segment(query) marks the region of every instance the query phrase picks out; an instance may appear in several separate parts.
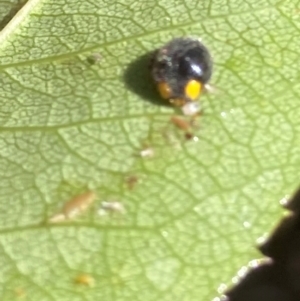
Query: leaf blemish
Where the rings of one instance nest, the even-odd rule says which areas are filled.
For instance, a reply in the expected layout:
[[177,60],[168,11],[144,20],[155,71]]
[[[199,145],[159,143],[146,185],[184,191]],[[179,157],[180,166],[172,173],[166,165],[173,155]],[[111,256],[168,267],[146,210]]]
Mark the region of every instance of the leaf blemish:
[[185,133],[184,136],[186,140],[190,140],[197,141],[200,139],[194,135],[191,130],[193,126],[193,122],[194,118],[189,122],[177,116],[172,116],[170,120],[174,125]]
[[82,275],[78,275],[75,279],[75,282],[78,284],[87,286],[92,287],[95,285],[95,280],[91,275],[85,274],[80,274]]
[[134,175],[132,175],[128,176],[125,180],[126,184],[128,189],[131,190],[138,184],[139,179],[138,177]]
[[140,156],[143,158],[153,158],[155,153],[153,148],[151,147],[145,147],[147,148],[143,148],[140,152]]
[[102,216],[105,215],[110,212],[111,213],[117,213],[124,214],[125,212],[125,208],[123,204],[117,201],[113,201],[111,202],[102,202],[99,210],[98,211],[98,215]]
[[87,57],[87,61],[90,65],[94,65],[98,63],[102,60],[102,57],[100,53],[94,53],[92,54]]
[[20,287],[16,288],[15,288],[14,292],[16,297],[20,299],[26,297],[27,294],[26,293],[24,289]]
[[61,211],[53,216],[49,219],[49,222],[53,223],[60,222],[67,220],[72,219],[83,213],[92,205],[96,198],[96,194],[91,191],[89,191],[85,193],[77,196],[73,198],[64,205]]

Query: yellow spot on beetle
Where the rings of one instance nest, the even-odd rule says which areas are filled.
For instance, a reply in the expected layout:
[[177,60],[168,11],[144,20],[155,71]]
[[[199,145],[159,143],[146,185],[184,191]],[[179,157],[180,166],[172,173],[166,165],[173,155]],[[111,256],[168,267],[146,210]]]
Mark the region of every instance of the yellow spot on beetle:
[[157,86],[159,93],[163,99],[169,99],[171,96],[172,91],[171,90],[170,86],[165,82],[161,82],[157,84]]
[[185,89],[185,95],[191,100],[196,100],[199,96],[202,88],[202,84],[198,81],[194,80],[191,80],[186,84]]

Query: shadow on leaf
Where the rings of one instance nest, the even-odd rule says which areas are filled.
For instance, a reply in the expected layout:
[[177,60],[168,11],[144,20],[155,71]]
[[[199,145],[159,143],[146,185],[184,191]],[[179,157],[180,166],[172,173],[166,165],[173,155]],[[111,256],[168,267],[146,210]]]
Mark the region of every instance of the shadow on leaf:
[[153,53],[149,52],[138,58],[130,64],[124,73],[124,80],[127,88],[140,96],[144,99],[156,105],[165,106],[170,107],[171,105],[166,101],[162,100],[157,92],[156,88],[151,77],[150,68],[150,63],[151,57]]

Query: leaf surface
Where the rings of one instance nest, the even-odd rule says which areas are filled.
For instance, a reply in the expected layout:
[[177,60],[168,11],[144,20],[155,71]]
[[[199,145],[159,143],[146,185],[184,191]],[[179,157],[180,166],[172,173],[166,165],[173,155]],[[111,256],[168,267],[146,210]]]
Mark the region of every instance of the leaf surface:
[[[218,295],[218,288],[228,285],[239,269],[253,259],[262,257],[255,248],[256,240],[270,231],[282,214],[280,200],[294,191],[299,183],[300,146],[299,71],[299,38],[300,16],[297,1],[233,1],[176,1],[93,0],[89,1],[45,1],[29,0],[16,14],[0,34],[0,172],[1,176],[0,209],[0,300],[9,301],[22,293],[30,300],[187,300],[209,300]],[[215,67],[212,82],[217,91],[201,98],[204,110],[197,133],[198,142],[184,141],[182,133],[168,122],[176,110],[157,104],[160,100],[147,76],[148,72],[145,55],[174,37],[182,35],[200,36],[213,55]],[[96,190],[98,197],[96,204],[84,215],[68,223],[48,225],[44,222],[61,208],[69,199],[87,189]],[[118,201],[125,205],[126,214],[98,216],[97,211],[102,201]],[[73,282],[82,272],[94,278],[95,286],[90,288]],[[137,156],[144,143],[149,145],[155,150],[155,157],[150,159]],[[140,180],[131,191],[126,183],[127,176],[135,176]],[[101,59],[92,65],[86,60],[92,56]]]

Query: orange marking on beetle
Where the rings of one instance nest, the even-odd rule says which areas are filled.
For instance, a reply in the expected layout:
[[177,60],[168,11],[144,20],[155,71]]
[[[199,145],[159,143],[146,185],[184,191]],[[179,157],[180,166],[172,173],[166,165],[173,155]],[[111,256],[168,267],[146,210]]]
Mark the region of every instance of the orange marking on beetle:
[[171,97],[172,93],[171,87],[165,82],[159,82],[157,85],[158,90],[160,95],[163,99],[169,99]]
[[185,105],[187,102],[187,100],[183,98],[173,98],[169,100],[171,104],[177,107],[181,107]]

